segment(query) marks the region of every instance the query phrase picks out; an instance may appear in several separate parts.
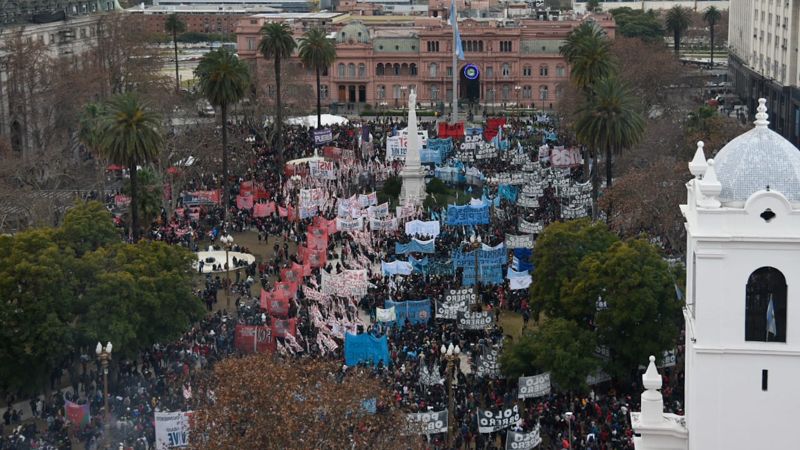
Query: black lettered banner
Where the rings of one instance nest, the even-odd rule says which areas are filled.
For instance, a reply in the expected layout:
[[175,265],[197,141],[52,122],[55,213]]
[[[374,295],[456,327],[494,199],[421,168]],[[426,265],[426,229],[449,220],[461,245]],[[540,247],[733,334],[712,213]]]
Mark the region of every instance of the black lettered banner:
[[458,312],[458,328],[468,330],[483,330],[492,326],[494,316],[490,311],[476,312],[464,311],[466,312]]
[[519,377],[518,384],[518,398],[533,398],[543,396],[549,394],[551,390],[550,373],[547,372],[542,374],[526,377]]
[[476,372],[479,377],[496,378],[500,378],[500,367],[498,358],[499,354],[497,349],[492,348],[482,354],[478,355],[476,362]]
[[517,423],[520,419],[519,409],[516,405],[511,408],[495,410],[488,410],[478,409],[478,423],[479,433],[485,434],[494,432],[508,427]]
[[506,450],[529,450],[538,446],[542,441],[538,424],[535,430],[529,433],[516,432],[512,431],[507,431]]
[[428,434],[445,433],[448,429],[448,411],[444,410],[437,412],[411,413],[407,415],[407,434]]

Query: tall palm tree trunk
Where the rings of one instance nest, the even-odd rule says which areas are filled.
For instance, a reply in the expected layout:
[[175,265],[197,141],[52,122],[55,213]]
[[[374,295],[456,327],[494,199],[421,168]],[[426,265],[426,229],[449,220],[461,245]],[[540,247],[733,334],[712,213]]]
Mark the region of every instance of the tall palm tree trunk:
[[177,35],[177,30],[173,29],[173,39],[174,49],[175,63],[176,85],[176,93],[180,92],[179,64],[178,59]]
[[138,171],[136,162],[133,162],[129,164],[131,187],[130,216],[131,215],[131,234],[133,242],[137,242],[139,238],[139,223],[138,200]]
[[674,51],[676,55],[679,55],[680,47],[680,33],[677,29],[675,32],[674,30]]
[[224,210],[223,223],[223,227],[227,226],[228,215],[228,211],[230,203],[229,194],[230,196],[230,190],[228,184],[228,143],[227,120],[228,113],[227,104],[223,103],[220,107],[221,113],[222,137],[222,163],[223,181],[222,185],[223,191],[223,206]]
[[711,25],[710,30],[710,43],[711,47],[710,56],[710,65],[712,69],[714,65],[714,52],[715,34],[714,25]]
[[279,170],[282,170],[283,158],[283,147],[282,124],[282,113],[281,90],[280,58],[280,57],[276,55],[275,60],[276,97],[276,119],[275,123],[276,139],[276,158],[279,164],[278,165]]
[[606,184],[607,182],[606,189],[610,188],[612,185],[612,151],[611,147],[607,147],[605,152],[606,156]]
[[321,84],[320,79],[320,68],[316,66],[316,75],[317,107],[317,128],[320,129],[321,127],[321,97],[320,88]]

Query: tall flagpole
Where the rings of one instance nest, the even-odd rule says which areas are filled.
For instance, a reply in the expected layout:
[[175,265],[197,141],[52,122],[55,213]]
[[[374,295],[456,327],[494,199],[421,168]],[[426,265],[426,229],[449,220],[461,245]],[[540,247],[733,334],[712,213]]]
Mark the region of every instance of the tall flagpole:
[[450,18],[452,22],[452,33],[453,37],[452,54],[452,120],[453,125],[458,122],[458,96],[457,92],[458,86],[457,52],[457,37],[456,33],[457,25],[457,7],[455,4],[455,0],[451,0],[453,4],[452,12],[454,16]]

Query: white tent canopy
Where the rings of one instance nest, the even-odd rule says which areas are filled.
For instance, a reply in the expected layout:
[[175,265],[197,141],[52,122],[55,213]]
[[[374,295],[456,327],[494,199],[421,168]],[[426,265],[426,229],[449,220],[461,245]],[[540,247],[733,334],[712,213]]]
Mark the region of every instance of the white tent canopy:
[[[315,127],[317,124],[317,115],[308,115],[308,116],[288,118],[287,123],[291,125],[303,125],[309,127]],[[329,114],[321,114],[321,122],[322,126],[339,125],[346,124],[349,122],[347,118],[341,116]]]

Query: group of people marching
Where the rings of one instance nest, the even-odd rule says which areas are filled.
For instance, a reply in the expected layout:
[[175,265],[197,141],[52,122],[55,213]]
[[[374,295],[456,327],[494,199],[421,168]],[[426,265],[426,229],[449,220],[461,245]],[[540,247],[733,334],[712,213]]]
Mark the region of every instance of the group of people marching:
[[[497,185],[452,186],[462,195],[493,204],[489,222],[459,227],[446,224],[447,207],[415,207],[404,210],[395,229],[337,231],[333,225],[341,212],[336,200],[374,192],[402,169],[402,162],[385,160],[385,140],[405,127],[405,122],[375,121],[361,124],[331,126],[333,141],[325,145],[347,151],[335,161],[336,179],[313,178],[306,163],[295,165],[291,175],[277,165],[273,149],[260,138],[270,134],[230,123],[232,134],[252,142],[249,155],[239,155],[253,163],[229,180],[231,204],[210,202],[199,208],[178,201],[176,212],[169,214],[164,209],[146,236],[196,250],[219,244],[218,237],[225,233],[254,232],[265,249],[235,249],[268,256],[237,271],[232,283],[218,273],[209,274],[197,295],[209,309],[209,316],[186,333],[179,341],[143,349],[135,360],[120,361],[110,375],[109,401],[110,437],[105,435],[102,375],[98,363],[86,355],[79,364],[53,375],[53,388],[69,384],[67,388],[32,402],[32,412],[46,426],[23,426],[13,420],[12,398],[0,441],[0,449],[71,448],[71,440],[81,441],[86,449],[100,448],[103,443],[114,442],[114,448],[151,449],[155,443],[153,417],[154,411],[186,411],[215,398],[208,370],[217,361],[241,352],[234,346],[236,325],[277,325],[278,321],[293,320],[296,328],[277,336],[277,350],[288,359],[301,355],[344,361],[344,335],[364,333],[387,337],[391,364],[365,362],[392,392],[397,406],[409,413],[452,409],[451,432],[420,435],[419,440],[430,449],[505,449],[506,431],[540,432],[542,449],[633,449],[629,410],[638,410],[639,385],[605,382],[592,386],[589,393],[551,392],[535,398],[518,399],[517,379],[504,379],[501,374],[486,374],[477,369],[477,360],[489,350],[498,350],[515,339],[500,325],[499,318],[509,311],[521,314],[526,324],[531,315],[526,289],[511,289],[508,281],[474,284],[475,311],[489,312],[493,319],[485,329],[462,329],[452,320],[437,318],[433,311],[422,321],[378,322],[378,312],[387,309],[387,303],[429,299],[434,307],[447,291],[461,289],[466,282],[464,269],[448,269],[451,253],[478,236],[487,247],[499,246],[521,218],[545,224],[560,219],[561,200],[554,186],[544,185],[536,208],[524,208],[500,196]],[[507,152],[517,152],[539,165],[538,148],[556,133],[549,119],[510,120],[501,133],[510,143]],[[397,255],[396,246],[411,242],[401,223],[415,219],[441,222],[437,236],[416,235],[421,243],[434,239],[433,252]],[[285,129],[283,161],[323,154],[308,128],[292,126]],[[264,306],[261,291],[272,292],[288,270],[303,268],[287,311],[277,316]],[[521,418],[504,429],[480,433],[478,409],[508,409],[516,404]],[[365,292],[341,295],[323,289],[332,276],[358,269],[366,272]],[[269,214],[255,214],[255,208],[239,207],[235,201],[244,183],[261,188],[266,194],[255,202],[275,205]],[[665,402],[678,412],[682,398],[682,372],[676,369],[665,369]],[[300,217],[299,190],[322,189],[326,195],[310,217]],[[387,275],[381,269],[381,262],[413,260],[429,264],[405,275]],[[219,174],[202,174],[186,181],[185,190],[207,191],[221,188]],[[322,259],[310,264],[308,254],[295,249],[311,249],[310,232],[325,227]],[[508,160],[497,158],[473,162],[486,177],[506,171]],[[66,415],[67,403],[89,406],[85,420],[77,424]],[[457,345],[466,363],[449,364],[441,349]],[[562,171],[566,178],[582,179],[582,166]],[[441,375],[437,382],[419,382],[422,372]],[[422,125],[431,136],[436,134],[435,124]],[[220,305],[227,290],[232,303]]]

